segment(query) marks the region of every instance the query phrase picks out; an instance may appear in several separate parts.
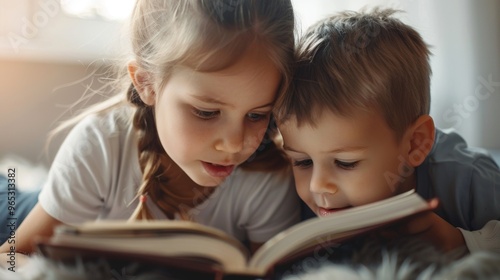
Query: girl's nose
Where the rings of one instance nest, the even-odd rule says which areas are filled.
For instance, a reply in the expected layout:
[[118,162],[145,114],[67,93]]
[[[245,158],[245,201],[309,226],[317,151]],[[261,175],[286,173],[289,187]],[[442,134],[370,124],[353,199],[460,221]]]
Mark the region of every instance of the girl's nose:
[[244,144],[244,130],[242,125],[236,125],[232,127],[226,127],[222,129],[222,133],[218,141],[216,142],[215,147],[216,150],[234,154],[242,151]]

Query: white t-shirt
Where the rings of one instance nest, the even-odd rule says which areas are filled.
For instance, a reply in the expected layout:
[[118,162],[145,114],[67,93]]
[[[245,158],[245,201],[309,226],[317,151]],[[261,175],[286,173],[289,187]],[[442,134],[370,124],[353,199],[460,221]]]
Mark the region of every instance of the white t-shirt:
[[[48,178],[39,196],[39,202],[47,213],[66,224],[73,224],[91,220],[110,219],[128,219],[137,206],[136,194],[141,182],[142,175],[138,161],[137,138],[130,119],[132,108],[123,107],[101,116],[92,115],[87,117],[74,127],[61,146],[50,169]],[[196,222],[218,228],[242,241],[263,242],[283,230],[300,221],[299,199],[295,191],[291,170],[287,169],[277,172],[263,172],[247,171],[237,168],[212,194],[208,199],[190,211]],[[166,218],[162,211],[148,200],[148,205],[156,219]]]

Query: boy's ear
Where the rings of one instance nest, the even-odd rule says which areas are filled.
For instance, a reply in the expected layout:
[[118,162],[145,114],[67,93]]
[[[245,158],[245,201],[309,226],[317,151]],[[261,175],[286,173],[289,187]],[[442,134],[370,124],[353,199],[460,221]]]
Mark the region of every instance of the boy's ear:
[[155,103],[155,97],[156,99],[155,93],[151,85],[150,80],[149,73],[141,69],[135,61],[132,61],[128,63],[127,69],[130,77],[134,86],[138,93],[141,99],[146,105],[153,106]]
[[411,125],[408,132],[409,142],[409,146],[408,161],[412,167],[417,167],[423,162],[430,152],[432,148],[434,143],[435,133],[435,128],[433,120],[429,115],[422,115]]

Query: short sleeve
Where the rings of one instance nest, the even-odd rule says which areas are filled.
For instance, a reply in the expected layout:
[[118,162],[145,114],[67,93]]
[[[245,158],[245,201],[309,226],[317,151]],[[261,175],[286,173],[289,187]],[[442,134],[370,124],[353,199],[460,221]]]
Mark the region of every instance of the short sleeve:
[[50,215],[64,223],[76,223],[96,219],[103,205],[106,186],[109,186],[107,173],[111,165],[110,160],[112,152],[109,148],[108,137],[103,131],[103,121],[94,115],[84,119],[72,129],[60,148],[52,164],[46,181],[39,196],[39,202],[46,212]]
[[474,253],[480,251],[492,251],[500,254],[500,221],[496,221],[492,220],[487,223],[482,229],[474,231],[467,231],[463,229],[459,228],[463,235],[469,252]]

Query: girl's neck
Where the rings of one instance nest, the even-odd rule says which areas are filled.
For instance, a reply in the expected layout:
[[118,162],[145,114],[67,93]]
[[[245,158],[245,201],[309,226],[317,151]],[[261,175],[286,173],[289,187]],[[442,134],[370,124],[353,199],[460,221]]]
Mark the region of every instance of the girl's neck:
[[170,192],[178,195],[180,202],[184,202],[188,207],[194,207],[200,204],[208,198],[215,191],[216,187],[207,187],[201,186],[197,184],[167,155],[162,156],[162,164],[164,168],[164,176],[161,177],[166,181],[164,183]]

